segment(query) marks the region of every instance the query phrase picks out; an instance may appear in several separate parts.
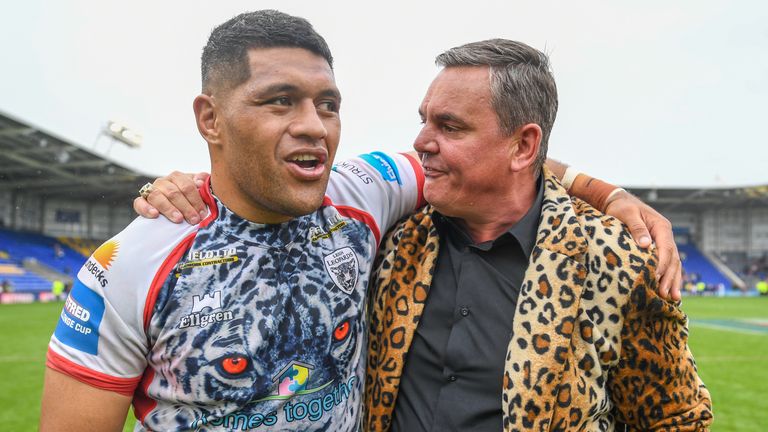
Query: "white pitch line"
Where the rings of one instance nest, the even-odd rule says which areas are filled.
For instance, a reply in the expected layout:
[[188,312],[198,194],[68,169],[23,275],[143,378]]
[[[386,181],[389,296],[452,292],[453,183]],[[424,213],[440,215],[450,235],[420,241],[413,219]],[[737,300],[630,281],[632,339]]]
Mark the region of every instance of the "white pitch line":
[[690,322],[690,326],[700,326],[718,330],[740,333],[754,335],[766,336],[768,334],[766,332],[762,331],[753,330],[734,327],[729,326],[720,324],[710,323],[697,321],[695,322]]
[[762,356],[746,356],[742,357],[736,356],[696,356],[695,360],[697,364],[701,363],[716,362],[764,362],[768,360],[768,357]]

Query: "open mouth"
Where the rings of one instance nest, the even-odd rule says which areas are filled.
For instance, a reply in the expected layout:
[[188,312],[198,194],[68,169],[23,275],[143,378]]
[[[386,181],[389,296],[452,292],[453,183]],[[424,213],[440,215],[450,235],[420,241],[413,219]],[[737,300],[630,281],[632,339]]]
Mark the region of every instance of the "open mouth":
[[300,150],[290,155],[284,160],[293,176],[302,181],[315,181],[321,179],[327,170],[326,163],[328,155],[325,152],[308,150],[304,151]]
[[297,155],[291,158],[289,161],[303,169],[311,170],[316,168],[320,164],[323,162],[317,157],[312,155],[306,154],[300,154],[302,155]]

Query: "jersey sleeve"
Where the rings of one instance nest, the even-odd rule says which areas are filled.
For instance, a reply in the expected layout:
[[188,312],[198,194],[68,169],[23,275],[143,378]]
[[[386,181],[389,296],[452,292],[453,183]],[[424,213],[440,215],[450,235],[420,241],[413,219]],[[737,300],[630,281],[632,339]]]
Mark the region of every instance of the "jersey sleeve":
[[185,238],[194,235],[196,227],[185,224],[174,224],[162,218],[154,220],[138,218],[123,231],[99,247],[85,263],[78,273],[50,341],[46,366],[95,387],[131,396],[144,372],[149,345],[146,327],[157,290],[164,282],[179,257],[179,249]]
[[383,234],[399,219],[424,205],[422,191],[424,183],[424,175],[420,164],[414,157],[404,154],[391,154],[380,152],[372,152],[338,163],[333,167],[328,188],[327,197],[334,206],[356,209],[367,214],[375,225],[372,229],[376,232]]

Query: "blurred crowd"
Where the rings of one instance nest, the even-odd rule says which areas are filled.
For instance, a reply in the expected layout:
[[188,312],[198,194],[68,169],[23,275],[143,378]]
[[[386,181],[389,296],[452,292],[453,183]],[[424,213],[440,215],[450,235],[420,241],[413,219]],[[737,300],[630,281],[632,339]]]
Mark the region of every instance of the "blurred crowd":
[[750,281],[751,283],[760,295],[768,295],[768,254],[763,254],[761,257],[753,259],[745,265],[743,272],[746,280]]

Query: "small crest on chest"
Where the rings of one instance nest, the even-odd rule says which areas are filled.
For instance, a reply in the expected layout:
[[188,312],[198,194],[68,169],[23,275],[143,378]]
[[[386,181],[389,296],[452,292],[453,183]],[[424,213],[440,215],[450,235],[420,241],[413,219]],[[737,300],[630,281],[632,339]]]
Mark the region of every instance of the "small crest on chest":
[[357,284],[359,267],[357,256],[353,250],[349,247],[344,247],[329,254],[324,257],[324,261],[325,267],[334,284],[347,294],[351,294]]

